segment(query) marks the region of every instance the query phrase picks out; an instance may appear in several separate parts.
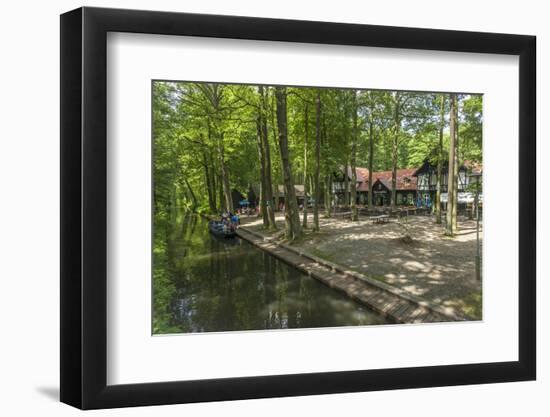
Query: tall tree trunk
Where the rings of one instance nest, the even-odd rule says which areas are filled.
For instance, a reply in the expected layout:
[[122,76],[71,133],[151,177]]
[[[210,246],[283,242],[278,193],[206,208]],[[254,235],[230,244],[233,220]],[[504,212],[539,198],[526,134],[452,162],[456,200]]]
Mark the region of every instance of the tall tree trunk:
[[459,160],[459,153],[460,149],[459,138],[459,131],[458,108],[459,103],[457,95],[455,95],[456,99],[455,112],[455,155],[453,174],[454,181],[453,198],[454,205],[453,206],[453,229],[455,234],[458,230],[457,223],[458,193],[458,186]]
[[206,181],[208,199],[209,207],[210,212],[214,213],[216,210],[214,198],[215,193],[215,189],[212,188],[211,174],[210,172],[209,165],[206,154],[206,151],[202,151],[203,164],[205,176],[205,183]]
[[391,200],[391,209],[394,210],[396,206],[397,195],[396,191],[397,183],[397,169],[398,149],[398,145],[400,130],[400,93],[396,91],[395,95],[394,122],[394,132],[392,143],[392,177]]
[[221,125],[221,120],[222,116],[221,111],[221,100],[222,94],[220,85],[216,84],[212,84],[209,90],[207,87],[205,91],[210,91],[208,95],[214,111],[213,121],[209,116],[208,121],[208,132],[209,138],[213,134],[217,141],[218,154],[220,167],[222,185],[225,201],[226,210],[231,211],[233,210],[233,204],[230,185],[229,174],[225,159],[224,134]]
[[455,132],[456,128],[456,114],[455,110],[456,106],[456,95],[451,93],[450,98],[450,139],[448,163],[448,177],[447,184],[448,182],[447,192],[448,196],[447,200],[446,227],[446,235],[450,236],[454,236],[455,232],[455,226],[456,224],[453,218],[454,207],[456,203],[454,199],[455,191],[455,174],[456,134]]
[[434,203],[436,219],[437,224],[442,224],[441,201],[442,172],[443,156],[443,134],[445,123],[444,113],[445,101],[445,95],[441,94],[440,111],[439,136],[438,150],[437,173],[436,194]]
[[268,110],[266,94],[263,86],[259,86],[260,100],[261,130],[261,137],[263,149],[265,157],[265,179],[264,183],[265,187],[264,192],[264,196],[266,207],[268,223],[268,227],[271,229],[276,229],[273,192],[272,175],[271,154],[268,135],[268,128],[267,124],[268,116]]
[[[217,168],[212,149],[208,149],[207,156],[208,165],[211,167],[210,177],[211,179],[211,184],[208,186],[211,187],[212,197],[212,203],[213,212],[217,212],[217,201],[216,192],[217,194],[216,185],[217,184],[216,179],[217,175],[216,174]],[[211,144],[213,143],[212,137],[212,133],[211,124],[210,118],[208,118],[207,129],[208,139],[208,143]],[[222,201],[220,198],[220,208],[222,205]]]
[[192,202],[192,211],[194,211],[196,209],[197,205],[197,201],[196,196],[189,182],[188,181],[186,176],[184,176],[184,180],[189,192]]
[[369,151],[368,168],[369,172],[368,183],[369,188],[368,193],[368,207],[369,213],[373,208],[373,190],[372,185],[373,175],[372,177],[373,169],[373,161],[374,147],[373,124],[372,115],[369,125]]
[[[212,168],[211,173],[211,184],[213,203],[214,208],[214,212],[216,212],[218,208],[217,197],[217,193],[216,188],[217,184],[216,175],[216,170],[217,170],[215,162],[211,152],[208,153],[208,158],[211,168]],[[220,204],[221,206],[221,202],[220,200]]]
[[313,219],[314,223],[313,230],[315,231],[319,231],[319,208],[320,192],[319,188],[320,166],[321,133],[321,98],[320,91],[318,88],[316,98],[316,132],[315,155],[315,171],[313,179],[314,193]]
[[[210,138],[213,134],[216,139],[216,144],[218,155],[218,160],[220,171],[221,186],[223,191],[223,199],[225,202],[225,209],[230,211],[233,210],[233,205],[229,180],[229,173],[226,165],[224,153],[224,133],[219,130],[219,120],[212,121],[208,117],[208,135]],[[219,116],[219,105],[218,101],[214,101],[214,108],[217,119]],[[221,204],[222,198],[220,200],[220,206],[223,204]],[[212,122],[214,125],[212,128]]]
[[303,179],[304,193],[303,214],[303,218],[302,227],[307,229],[308,204],[308,194],[309,196],[308,187],[308,180],[307,182],[308,174],[308,166],[307,164],[308,160],[307,156],[308,156],[307,148],[308,148],[309,125],[308,108],[308,104],[306,103],[304,111],[304,128],[305,132],[304,137],[304,166]]
[[351,201],[352,221],[358,221],[357,197],[357,193],[356,186],[357,182],[356,163],[356,158],[358,135],[358,118],[357,111],[358,113],[357,98],[357,92],[355,89],[353,92],[353,112],[352,116],[353,122],[353,128],[352,141],[350,161],[352,177],[351,180]]
[[225,205],[224,193],[222,177],[221,172],[221,167],[220,169],[220,173],[218,177],[218,185],[219,191],[218,189],[219,197],[219,205],[220,211],[225,211],[223,210],[227,208]]
[[329,218],[332,216],[332,196],[331,189],[332,185],[331,180],[331,174],[327,174],[325,178],[325,216]]
[[282,164],[285,194],[285,219],[286,227],[285,234],[288,239],[294,240],[300,236],[302,232],[300,222],[293,177],[288,145],[287,114],[286,87],[275,87],[277,121],[279,140],[279,145]]
[[315,190],[313,176],[314,178],[313,174],[309,174],[308,177],[308,181],[310,193],[310,196],[313,197],[315,196],[314,191]]
[[218,140],[219,154],[221,173],[221,177],[223,189],[225,200],[225,204],[226,210],[231,211],[233,210],[233,204],[231,191],[229,178],[229,174],[225,159],[224,152],[224,147],[223,143],[224,137],[223,133],[221,133]]
[[263,145],[262,135],[261,120],[261,116],[258,114],[256,123],[257,125],[257,145],[260,164],[260,213],[262,217],[264,229],[269,227],[268,213],[267,215],[265,194],[266,186],[266,168],[265,153]]
[[[170,220],[171,224],[174,224],[176,220],[177,213],[176,208],[176,201],[177,199],[176,186],[174,182],[175,181],[171,181],[170,190],[169,210],[170,216]],[[173,176],[174,180],[175,180],[175,175]]]
[[346,159],[346,162],[344,166],[344,200],[343,204],[344,208],[348,208],[349,206],[349,181],[348,164]]

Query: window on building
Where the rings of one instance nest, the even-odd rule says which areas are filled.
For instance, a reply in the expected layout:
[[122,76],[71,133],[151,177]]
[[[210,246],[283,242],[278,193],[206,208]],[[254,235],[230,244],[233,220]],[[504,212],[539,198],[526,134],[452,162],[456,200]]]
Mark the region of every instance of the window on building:
[[462,189],[467,185],[467,176],[466,176],[464,171],[460,171],[459,174],[459,188],[463,188]]

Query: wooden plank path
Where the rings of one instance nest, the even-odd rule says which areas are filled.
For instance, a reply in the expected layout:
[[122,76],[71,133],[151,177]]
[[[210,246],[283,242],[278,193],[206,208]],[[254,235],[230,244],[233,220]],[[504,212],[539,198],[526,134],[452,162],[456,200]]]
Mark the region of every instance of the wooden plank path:
[[329,286],[346,294],[351,298],[364,305],[395,323],[418,323],[460,321],[466,319],[429,302],[421,299],[404,291],[375,280],[357,272],[346,270],[346,268],[303,252],[286,244],[275,242],[273,238],[268,238],[241,226],[237,231],[237,235],[243,239],[268,252],[279,259]]

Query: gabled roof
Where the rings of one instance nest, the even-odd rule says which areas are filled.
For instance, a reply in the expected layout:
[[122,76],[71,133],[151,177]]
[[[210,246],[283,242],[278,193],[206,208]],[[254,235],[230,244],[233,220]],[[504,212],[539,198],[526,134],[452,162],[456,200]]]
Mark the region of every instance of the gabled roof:
[[[356,167],[356,172],[357,182],[359,183],[357,187],[357,191],[368,191],[369,186],[368,185],[369,172],[368,168],[358,167]],[[349,179],[351,180],[352,176],[352,174],[351,167],[348,167],[347,174]]]
[[[368,182],[369,172],[368,168],[358,167],[356,167],[356,171],[357,181],[360,182]],[[348,178],[350,179],[352,178],[352,174],[351,167],[348,167],[347,172]]]
[[[476,173],[482,173],[482,164],[478,162],[467,160],[466,159],[460,167],[460,170],[465,170],[470,171]],[[435,170],[437,165],[432,164],[426,159],[423,164],[414,172],[413,176],[417,176],[420,174],[425,173],[430,170]],[[442,170],[443,174],[446,174],[448,169],[448,161],[443,161],[442,166]]]
[[380,190],[380,185],[388,191],[391,191],[391,181],[389,182],[386,180],[384,180],[379,178],[374,181],[373,182],[373,189],[375,193]]
[[[414,168],[407,168],[405,169],[397,169],[397,190],[417,190],[416,178],[414,176],[416,169]],[[369,169],[361,167],[356,167],[357,183],[358,181],[357,191],[368,192],[369,188],[368,180],[369,178]],[[372,173],[373,185],[378,179],[389,189],[391,189],[392,171],[376,171]],[[351,168],[348,167],[348,176],[351,180]]]
[[[417,188],[417,182],[415,177],[414,179],[415,168],[409,168],[405,169],[396,169],[396,190],[406,190],[415,191]],[[372,179],[373,177],[373,184],[378,180],[383,184],[389,189],[391,190],[392,186],[392,170],[388,171],[381,171],[373,172]]]

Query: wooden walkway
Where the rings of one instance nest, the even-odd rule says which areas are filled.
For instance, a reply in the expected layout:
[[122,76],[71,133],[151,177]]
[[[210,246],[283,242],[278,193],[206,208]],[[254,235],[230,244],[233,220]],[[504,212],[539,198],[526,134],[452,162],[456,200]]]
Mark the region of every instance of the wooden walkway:
[[237,235],[285,262],[327,285],[344,293],[395,323],[422,323],[460,321],[466,320],[466,318],[444,310],[439,306],[419,298],[404,291],[373,279],[354,271],[350,271],[341,266],[300,251],[288,245],[276,242],[271,238],[267,238],[256,232],[240,227],[237,231]]

